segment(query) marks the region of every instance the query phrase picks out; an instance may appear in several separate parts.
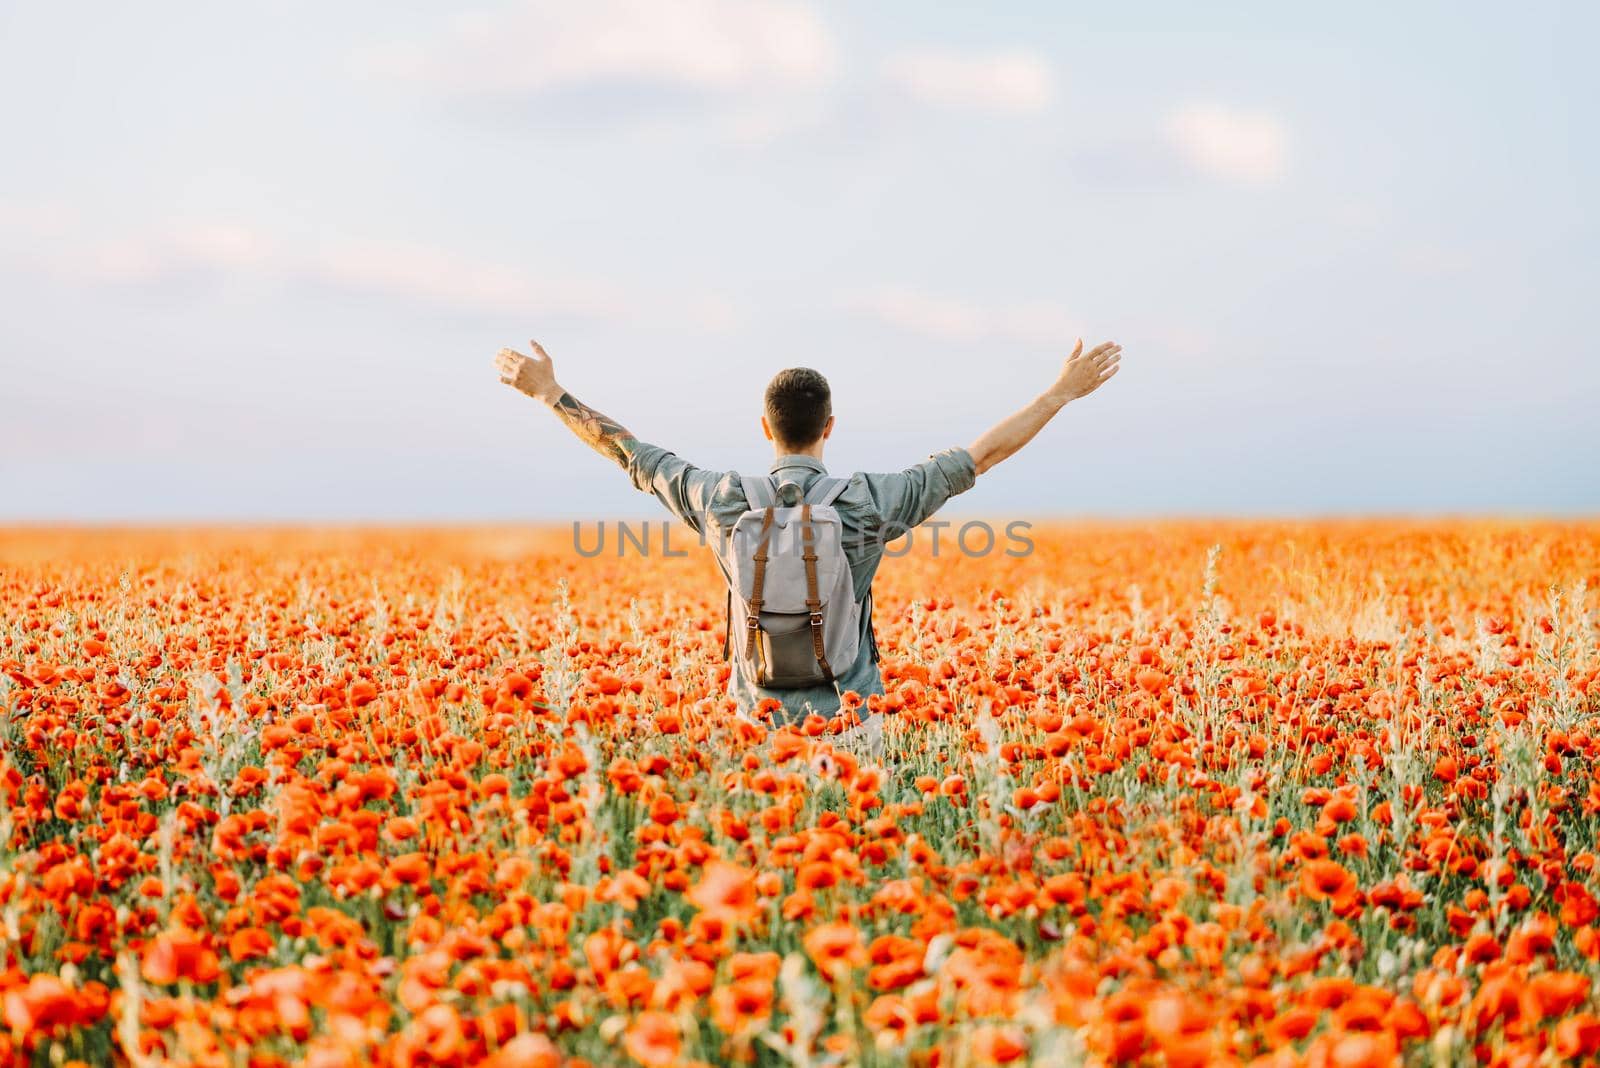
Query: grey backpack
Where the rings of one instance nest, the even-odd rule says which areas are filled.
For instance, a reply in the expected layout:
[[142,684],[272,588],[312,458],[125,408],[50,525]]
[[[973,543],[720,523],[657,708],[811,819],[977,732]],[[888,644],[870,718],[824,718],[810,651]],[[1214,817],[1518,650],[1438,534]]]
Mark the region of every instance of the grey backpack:
[[733,653],[743,662],[748,677],[759,687],[777,689],[833,685],[836,673],[850,669],[858,654],[861,606],[855,599],[852,575],[843,549],[843,528],[833,503],[847,485],[847,479],[820,477],[803,496],[797,483],[774,484],[772,478],[742,478],[749,507],[722,542],[723,569],[730,589],[729,638]]

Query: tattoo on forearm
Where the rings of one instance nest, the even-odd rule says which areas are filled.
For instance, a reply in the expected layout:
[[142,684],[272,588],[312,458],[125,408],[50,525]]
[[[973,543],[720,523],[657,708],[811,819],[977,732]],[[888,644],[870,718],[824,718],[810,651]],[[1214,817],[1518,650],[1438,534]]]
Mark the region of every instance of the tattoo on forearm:
[[587,406],[568,393],[563,393],[554,406],[555,411],[571,430],[598,452],[625,468],[636,440],[632,434],[609,417]]

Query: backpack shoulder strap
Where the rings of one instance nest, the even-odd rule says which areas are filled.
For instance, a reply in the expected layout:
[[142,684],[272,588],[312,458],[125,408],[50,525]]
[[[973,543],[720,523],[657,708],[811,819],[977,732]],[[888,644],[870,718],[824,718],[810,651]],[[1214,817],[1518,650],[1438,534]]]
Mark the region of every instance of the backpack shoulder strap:
[[749,506],[752,510],[770,507],[774,505],[774,495],[771,479],[767,477],[747,476],[741,476],[741,484]]
[[847,487],[850,480],[845,478],[825,477],[816,480],[806,495],[806,503],[818,506],[831,506]]

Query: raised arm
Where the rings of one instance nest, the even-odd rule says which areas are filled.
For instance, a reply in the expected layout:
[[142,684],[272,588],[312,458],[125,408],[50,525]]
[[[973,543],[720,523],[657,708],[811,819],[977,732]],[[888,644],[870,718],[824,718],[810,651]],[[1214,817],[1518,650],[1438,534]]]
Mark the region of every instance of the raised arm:
[[1122,347],[1113,343],[1103,343],[1085,355],[1080,339],[1053,385],[1027,406],[997,424],[978,438],[969,448],[977,473],[981,474],[1021,449],[1069,402],[1092,393],[1116,374]]
[[[555,381],[551,359],[537,342],[531,342],[532,357],[507,349],[500,350],[495,361],[501,381],[547,404],[578,437],[622,468],[637,489],[651,494],[696,532],[704,532],[707,517],[735,506],[718,491],[729,473],[699,468],[660,447],[639,441],[633,434],[612,419],[577,400]],[[736,513],[743,510],[741,495]]]
[[614,420],[587,406],[562,389],[554,377],[552,360],[536,341],[530,341],[533,356],[528,356],[511,349],[501,349],[496,356],[496,367],[502,382],[547,404],[574,433],[602,455],[608,457],[624,469],[628,469],[630,456],[639,443],[634,436]]

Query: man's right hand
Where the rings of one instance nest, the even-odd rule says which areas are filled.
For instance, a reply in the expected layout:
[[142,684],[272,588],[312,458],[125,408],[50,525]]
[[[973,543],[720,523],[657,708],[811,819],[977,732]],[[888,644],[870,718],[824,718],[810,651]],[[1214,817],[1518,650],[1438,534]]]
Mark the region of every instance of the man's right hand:
[[978,473],[982,473],[1013,454],[1025,445],[1069,402],[1093,392],[1116,373],[1121,353],[1120,346],[1109,342],[1101,344],[1085,356],[1080,339],[1052,387],[1024,408],[1003,420],[977,439],[968,450]]
[[1052,398],[1063,404],[1087,395],[1100,387],[1116,373],[1120,359],[1121,346],[1111,342],[1102,343],[1088,353],[1083,354],[1083,342],[1079,340],[1056,382],[1048,393]]
[[495,358],[496,369],[502,382],[512,386],[527,395],[553,405],[559,400],[563,392],[554,377],[552,360],[536,341],[529,341],[533,355],[529,356],[508,348],[500,349]]

